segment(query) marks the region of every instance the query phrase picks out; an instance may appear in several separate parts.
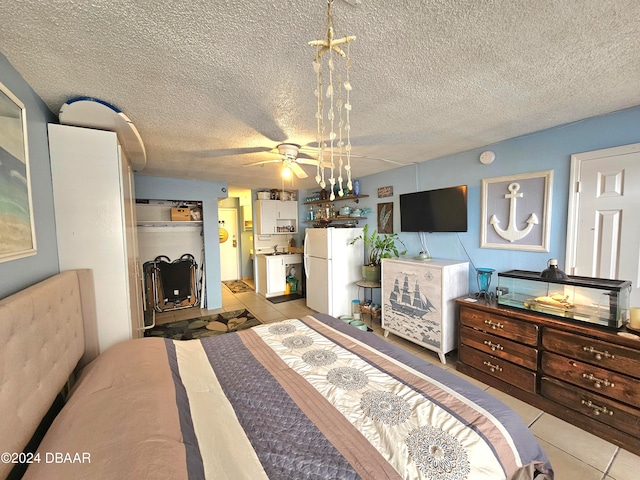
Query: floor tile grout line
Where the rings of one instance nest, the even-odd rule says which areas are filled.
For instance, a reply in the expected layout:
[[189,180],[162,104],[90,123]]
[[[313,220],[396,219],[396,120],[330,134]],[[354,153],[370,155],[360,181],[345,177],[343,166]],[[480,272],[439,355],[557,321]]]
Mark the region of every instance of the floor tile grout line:
[[616,447],[616,448],[607,466],[606,467],[602,477],[601,480],[605,480],[608,475],[611,468],[620,451],[620,447]]
[[538,414],[531,422],[528,426],[528,428],[530,428],[546,413],[542,410],[540,410],[540,412]]

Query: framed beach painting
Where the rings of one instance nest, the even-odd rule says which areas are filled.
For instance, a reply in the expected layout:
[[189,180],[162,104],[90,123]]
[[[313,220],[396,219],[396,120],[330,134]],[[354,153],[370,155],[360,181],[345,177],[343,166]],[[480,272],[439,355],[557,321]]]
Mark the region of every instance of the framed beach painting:
[[31,195],[29,167],[26,114],[24,105],[0,82],[0,263],[37,254]]

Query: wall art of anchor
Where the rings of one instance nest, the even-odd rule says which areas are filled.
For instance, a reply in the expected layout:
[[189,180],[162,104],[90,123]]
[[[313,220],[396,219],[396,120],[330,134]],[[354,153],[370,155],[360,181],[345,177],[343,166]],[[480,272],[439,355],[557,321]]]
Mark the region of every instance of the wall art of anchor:
[[509,242],[513,242],[522,239],[530,233],[534,226],[539,223],[538,219],[535,213],[531,213],[529,217],[526,221],[527,225],[524,229],[518,230],[516,223],[516,203],[518,198],[522,198],[525,194],[519,193],[520,183],[513,182],[508,185],[508,189],[510,193],[504,195],[504,198],[510,200],[509,218],[509,222],[506,230],[499,227],[500,222],[494,213],[489,221],[498,235]]

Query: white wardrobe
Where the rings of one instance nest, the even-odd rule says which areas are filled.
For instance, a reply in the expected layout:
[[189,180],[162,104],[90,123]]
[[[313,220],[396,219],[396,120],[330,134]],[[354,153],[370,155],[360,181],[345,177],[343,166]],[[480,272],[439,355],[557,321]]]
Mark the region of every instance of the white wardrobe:
[[99,341],[101,352],[119,341],[142,336],[143,328],[142,276],[137,247],[136,220],[133,172],[127,160],[122,153],[115,132],[49,123],[49,140],[59,263],[60,271],[79,268],[89,268],[93,270],[95,286]]

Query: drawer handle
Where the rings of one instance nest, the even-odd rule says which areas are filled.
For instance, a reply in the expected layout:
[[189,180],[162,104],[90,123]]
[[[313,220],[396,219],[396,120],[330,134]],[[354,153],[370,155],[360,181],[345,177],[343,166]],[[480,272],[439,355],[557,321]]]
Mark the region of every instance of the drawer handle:
[[595,416],[602,414],[612,416],[615,414],[612,410],[608,410],[606,406],[601,406],[594,404],[591,400],[585,401],[585,399],[581,400],[581,404],[593,409],[593,412]]
[[615,359],[615,355],[610,354],[608,351],[599,351],[592,347],[593,346],[586,347],[588,346],[584,346],[582,351],[595,354],[594,357],[597,360],[602,360],[603,358],[610,359]]
[[615,384],[606,379],[600,379],[594,376],[593,374],[589,373],[590,374],[583,373],[582,376],[583,378],[594,381],[594,385],[597,389],[602,388],[603,384],[606,387],[615,387]]
[[486,361],[485,361],[482,363],[486,366],[488,366],[492,373],[493,372],[497,372],[495,371],[502,372],[503,368],[498,365],[491,364],[490,362]]
[[504,350],[504,347],[503,346],[499,344],[493,343],[490,341],[484,341],[483,344],[487,346],[489,346],[492,351],[500,350],[500,351]]
[[484,320],[484,322],[485,324],[490,326],[493,329],[500,329],[504,328],[504,325],[499,322],[495,323],[493,321],[489,320]]

